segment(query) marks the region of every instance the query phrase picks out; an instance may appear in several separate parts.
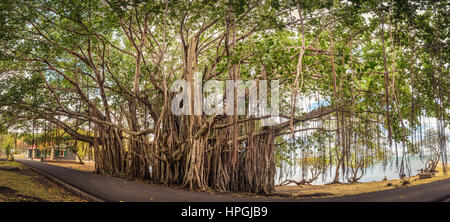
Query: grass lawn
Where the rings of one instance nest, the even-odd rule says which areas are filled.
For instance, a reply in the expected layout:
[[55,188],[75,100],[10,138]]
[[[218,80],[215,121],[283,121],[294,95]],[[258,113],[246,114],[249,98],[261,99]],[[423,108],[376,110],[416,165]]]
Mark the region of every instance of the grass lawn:
[[79,197],[64,189],[49,180],[17,162],[11,161],[0,161],[0,167],[5,166],[19,167],[19,169],[10,171],[0,170],[0,202],[87,202],[83,198]]

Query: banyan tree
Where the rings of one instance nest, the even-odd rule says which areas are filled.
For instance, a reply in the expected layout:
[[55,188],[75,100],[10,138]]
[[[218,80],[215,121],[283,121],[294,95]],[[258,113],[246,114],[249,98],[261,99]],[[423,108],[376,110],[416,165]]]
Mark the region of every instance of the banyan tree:
[[[439,123],[441,159],[445,164],[446,131],[449,121],[449,99],[448,51],[442,37],[448,34],[445,13],[446,7],[440,3],[425,3],[386,1],[361,2],[357,1],[212,1],[131,1],[99,0],[81,1],[8,0],[0,2],[0,105],[1,125],[4,129],[15,124],[38,119],[61,129],[75,140],[87,143],[94,148],[95,173],[134,179],[149,179],[156,183],[185,186],[192,189],[260,193],[273,193],[275,189],[277,169],[283,169],[285,164],[300,165],[304,174],[309,176],[296,184],[310,183],[330,170],[337,183],[343,176],[355,183],[364,175],[366,166],[393,153],[393,147],[401,146],[404,156],[419,147],[415,142],[422,117],[436,118]],[[221,93],[208,97],[223,102],[213,108],[224,112],[204,113],[202,109],[208,102],[205,98],[212,92],[196,88],[196,83],[202,86],[214,79]],[[259,98],[256,107],[278,101],[279,111],[277,116],[250,112],[251,95],[256,92]],[[250,87],[225,89],[225,81],[256,83]],[[178,100],[182,90],[187,90],[189,100]],[[174,112],[172,104],[189,110],[181,113]],[[178,80],[184,80],[187,85],[176,87]],[[271,91],[279,91],[279,98],[275,99]],[[279,85],[262,84],[276,80]],[[196,90],[205,97],[195,98]],[[245,108],[237,107],[241,98]],[[234,110],[231,115],[223,110]]]

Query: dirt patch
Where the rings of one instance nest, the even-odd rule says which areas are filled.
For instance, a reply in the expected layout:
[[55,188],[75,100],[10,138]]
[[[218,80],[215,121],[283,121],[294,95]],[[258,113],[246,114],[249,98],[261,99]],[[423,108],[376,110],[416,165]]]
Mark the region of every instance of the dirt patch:
[[6,166],[2,166],[1,165],[0,170],[8,171],[12,171],[19,170],[19,168],[17,167]]
[[96,164],[87,162],[83,164],[78,163],[80,162],[66,161],[46,161],[47,164],[63,167],[81,171],[88,172],[94,172],[95,168],[95,165]]
[[17,194],[17,191],[8,187],[4,186],[0,186],[0,194],[7,196],[14,195],[16,192]]
[[326,193],[318,192],[320,193],[304,194],[300,194],[293,196],[296,197],[306,198],[317,197],[324,197],[331,196],[335,195],[331,193]]

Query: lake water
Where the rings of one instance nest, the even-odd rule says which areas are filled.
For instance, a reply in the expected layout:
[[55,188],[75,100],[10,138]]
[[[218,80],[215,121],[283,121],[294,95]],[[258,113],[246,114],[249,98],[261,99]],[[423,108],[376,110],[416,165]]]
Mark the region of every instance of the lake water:
[[[395,179],[399,179],[399,173],[398,173],[401,163],[401,157],[398,157],[398,169],[396,166],[396,157],[388,159],[387,164],[377,163],[367,168],[363,177],[358,182],[365,182],[382,181],[385,176],[388,180]],[[410,170],[410,175],[412,176],[418,174],[420,170],[425,167],[425,160],[421,160],[419,157],[413,156],[415,157],[409,157],[408,163]],[[311,184],[316,185],[321,185],[332,182],[334,178],[335,167],[334,165],[331,169],[327,169],[326,174],[321,176]],[[282,182],[286,179],[292,179],[298,181],[302,180],[301,174],[301,170],[300,168],[295,171],[291,171],[289,175],[283,176],[281,179],[279,176],[280,168],[277,168],[277,173],[276,182],[277,184]],[[347,182],[347,179],[341,177],[339,182]],[[407,169],[405,167],[405,174],[409,176]],[[288,172],[286,167],[283,172]],[[450,160],[450,154],[446,159]]]

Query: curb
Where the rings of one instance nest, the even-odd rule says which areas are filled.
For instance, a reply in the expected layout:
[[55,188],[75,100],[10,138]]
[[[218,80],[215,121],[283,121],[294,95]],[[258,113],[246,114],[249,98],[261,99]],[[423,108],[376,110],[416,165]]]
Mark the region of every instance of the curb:
[[90,201],[95,202],[106,202],[105,200],[90,194],[80,189],[61,180],[41,170],[20,161],[16,161],[24,165],[39,174],[45,177],[63,188],[80,196]]

